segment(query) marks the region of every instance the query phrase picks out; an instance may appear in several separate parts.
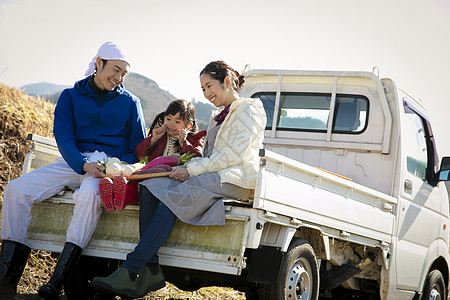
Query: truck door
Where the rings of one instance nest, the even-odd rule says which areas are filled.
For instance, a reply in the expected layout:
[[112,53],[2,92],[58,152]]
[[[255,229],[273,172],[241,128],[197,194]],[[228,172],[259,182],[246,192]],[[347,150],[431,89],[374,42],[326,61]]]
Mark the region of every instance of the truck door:
[[437,253],[436,241],[437,241],[443,216],[440,212],[441,208],[441,195],[434,182],[435,168],[437,161],[434,143],[430,125],[422,112],[404,97],[403,102],[403,109],[401,113],[401,122],[402,126],[401,135],[401,160],[400,165],[401,171],[398,220],[396,234],[398,240],[396,252],[397,289],[416,290],[420,285],[421,276],[428,271],[427,258],[435,257]]

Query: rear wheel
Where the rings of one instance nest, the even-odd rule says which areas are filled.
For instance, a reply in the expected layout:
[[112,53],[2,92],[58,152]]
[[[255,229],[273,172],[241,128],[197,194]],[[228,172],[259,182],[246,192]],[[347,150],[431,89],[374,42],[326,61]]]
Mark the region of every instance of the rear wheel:
[[262,285],[260,288],[260,300],[272,300],[311,300],[318,299],[319,283],[319,273],[317,260],[313,249],[307,241],[298,238],[294,238],[291,243],[282,261],[280,273],[278,281],[275,285]]
[[446,300],[446,293],[444,280],[442,274],[439,270],[432,270],[427,276],[424,287],[421,299],[440,300]]

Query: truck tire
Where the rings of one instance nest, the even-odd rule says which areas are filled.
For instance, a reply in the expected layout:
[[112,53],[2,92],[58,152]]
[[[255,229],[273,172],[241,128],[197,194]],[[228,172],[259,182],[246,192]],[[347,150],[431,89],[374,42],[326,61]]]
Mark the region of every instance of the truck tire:
[[289,299],[314,300],[318,299],[319,291],[319,273],[317,260],[313,249],[309,243],[305,240],[297,238],[293,238],[289,247],[283,258],[280,268],[280,272],[278,282],[273,285],[260,285],[260,300],[282,300]]
[[446,293],[444,281],[442,274],[439,270],[432,270],[427,276],[426,278],[424,287],[421,299],[443,300],[447,299],[446,297]]

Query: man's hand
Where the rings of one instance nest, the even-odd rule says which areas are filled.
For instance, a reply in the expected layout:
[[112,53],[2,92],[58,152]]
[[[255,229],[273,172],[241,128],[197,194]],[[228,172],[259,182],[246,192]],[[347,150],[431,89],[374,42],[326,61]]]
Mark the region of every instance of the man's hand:
[[100,178],[103,177],[102,174],[105,169],[103,166],[98,163],[92,162],[86,162],[83,166],[83,171],[90,174],[92,176],[96,178]]
[[169,177],[180,181],[184,181],[190,178],[190,175],[188,170],[184,167],[179,167],[181,168],[177,168],[173,169],[169,175]]

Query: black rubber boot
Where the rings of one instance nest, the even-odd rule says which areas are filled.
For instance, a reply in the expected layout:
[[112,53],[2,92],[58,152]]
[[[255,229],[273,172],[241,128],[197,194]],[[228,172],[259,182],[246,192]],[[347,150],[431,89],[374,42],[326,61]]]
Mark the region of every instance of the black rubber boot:
[[49,282],[41,287],[38,292],[38,295],[46,300],[59,299],[59,295],[61,292],[63,284],[63,279],[66,273],[70,273],[71,270],[81,255],[83,249],[77,245],[69,242],[66,242],[62,251],[59,257],[53,274]]
[[0,264],[0,300],[13,299],[16,292],[17,285],[20,279],[26,264],[29,255],[31,250],[29,247],[17,242],[7,240],[3,240],[1,245]]
[[81,256],[77,263],[71,271],[64,276],[63,281],[63,288],[65,296],[70,300],[114,300],[116,295],[107,294],[103,294],[99,292],[91,286],[92,279],[97,276],[108,276],[114,272],[119,266],[120,261],[116,259],[103,258],[81,255]]

